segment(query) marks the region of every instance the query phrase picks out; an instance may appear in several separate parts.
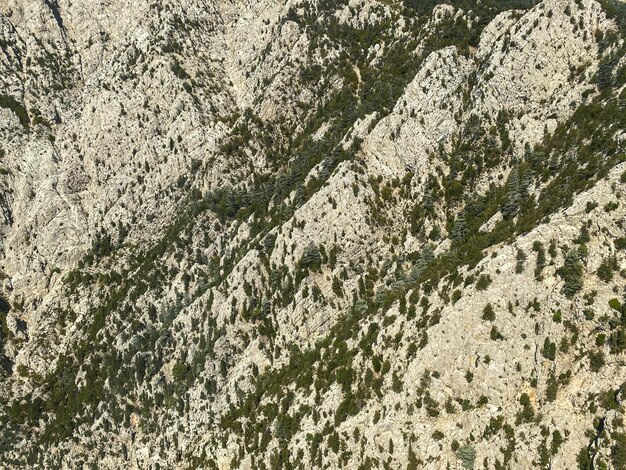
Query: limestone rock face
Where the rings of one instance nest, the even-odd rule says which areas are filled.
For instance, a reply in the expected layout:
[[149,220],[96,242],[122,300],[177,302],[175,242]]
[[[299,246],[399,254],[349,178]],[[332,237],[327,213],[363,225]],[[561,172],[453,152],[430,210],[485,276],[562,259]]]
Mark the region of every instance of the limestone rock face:
[[400,0],[127,1],[0,0],[0,427],[0,460],[5,468],[411,468],[625,468],[624,397],[626,386],[626,138],[626,4],[615,0],[484,1],[479,3]]

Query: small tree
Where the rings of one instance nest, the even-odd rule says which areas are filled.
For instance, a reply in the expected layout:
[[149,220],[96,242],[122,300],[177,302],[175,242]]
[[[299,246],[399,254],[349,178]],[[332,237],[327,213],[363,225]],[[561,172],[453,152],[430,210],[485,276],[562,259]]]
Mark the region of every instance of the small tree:
[[543,347],[542,352],[541,350],[543,356],[547,359],[554,361],[556,356],[556,352],[557,346],[555,342],[551,342],[550,338],[545,338]]
[[314,244],[310,243],[305,249],[299,262],[299,267],[303,269],[308,269],[314,271],[320,270],[322,259],[321,253],[318,247]]
[[515,271],[518,275],[519,274],[523,273],[524,269],[524,263],[526,259],[526,255],[523,250],[519,249],[517,250],[516,259],[517,261]]
[[511,219],[518,213],[519,209],[520,196],[518,178],[518,173],[517,169],[513,169],[510,173],[507,183],[507,192],[504,203],[501,209],[501,213],[505,219]]
[[542,243],[538,241],[535,241],[532,248],[537,254],[535,273],[535,276],[538,280],[541,276],[541,274],[546,264],[545,250]]
[[602,351],[598,351],[590,354],[590,367],[593,372],[599,372],[605,364],[605,357],[603,352]]
[[582,278],[583,268],[579,258],[579,253],[571,249],[567,254],[563,266],[559,268],[558,273],[564,281],[564,285],[562,291],[567,297],[571,297],[581,290],[583,285]]
[[495,319],[495,312],[490,302],[484,307],[483,312],[482,319],[486,321],[494,321]]
[[621,470],[626,469],[626,433],[616,433],[614,438],[615,442],[611,449],[611,459],[615,469]]
[[617,260],[615,256],[610,256],[603,259],[597,271],[597,276],[603,281],[609,283],[613,278],[614,271],[618,269],[619,267]]
[[489,285],[491,284],[492,280],[489,274],[481,274],[476,284],[476,289],[480,291],[486,290]]
[[453,241],[458,243],[463,242],[467,238],[468,234],[467,222],[466,221],[465,216],[462,212],[457,218],[452,227],[450,236]]
[[547,401],[552,402],[556,399],[558,390],[558,383],[555,379],[550,379],[548,385],[546,389],[546,397]]

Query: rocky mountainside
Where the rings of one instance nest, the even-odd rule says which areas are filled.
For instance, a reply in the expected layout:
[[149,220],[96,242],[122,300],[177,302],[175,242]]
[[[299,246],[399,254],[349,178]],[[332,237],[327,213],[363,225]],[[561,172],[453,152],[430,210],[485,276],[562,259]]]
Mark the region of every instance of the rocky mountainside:
[[346,0],[168,0],[138,1],[0,0],[0,468],[188,469],[529,469],[626,469],[626,3],[616,0]]

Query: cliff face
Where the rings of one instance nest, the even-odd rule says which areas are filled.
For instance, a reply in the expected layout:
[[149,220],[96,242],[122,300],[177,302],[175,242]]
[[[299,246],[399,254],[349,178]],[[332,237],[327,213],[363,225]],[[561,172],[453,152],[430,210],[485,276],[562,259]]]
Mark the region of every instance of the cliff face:
[[623,392],[626,386],[626,252],[626,113],[625,4],[606,0],[484,1],[480,3],[399,0],[379,1],[131,1],[0,0],[0,426],[0,457],[8,468],[595,468],[626,468]]

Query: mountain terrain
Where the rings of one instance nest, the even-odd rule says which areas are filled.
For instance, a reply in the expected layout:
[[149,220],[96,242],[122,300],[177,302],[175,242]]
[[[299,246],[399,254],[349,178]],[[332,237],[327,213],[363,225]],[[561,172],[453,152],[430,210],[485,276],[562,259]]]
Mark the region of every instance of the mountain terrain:
[[0,0],[0,447],[0,468],[79,469],[626,469],[626,3],[618,0],[257,0]]

